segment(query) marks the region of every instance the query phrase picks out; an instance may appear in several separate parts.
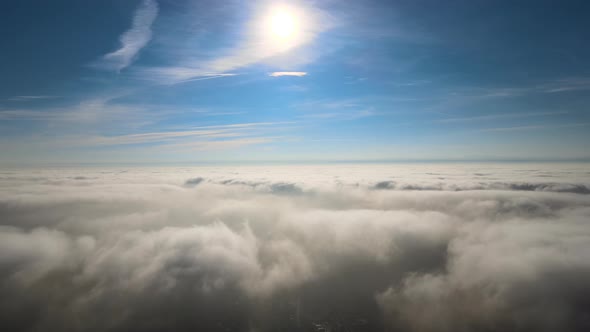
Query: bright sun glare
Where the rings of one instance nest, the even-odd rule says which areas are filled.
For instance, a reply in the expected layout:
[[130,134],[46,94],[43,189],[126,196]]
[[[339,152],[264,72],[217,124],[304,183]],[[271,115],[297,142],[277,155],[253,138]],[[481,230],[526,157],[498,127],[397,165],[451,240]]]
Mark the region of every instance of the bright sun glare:
[[297,32],[298,26],[297,18],[295,17],[294,13],[289,11],[288,8],[276,8],[272,13],[270,19],[270,29],[273,35],[278,38],[283,39],[287,39],[294,36]]
[[301,31],[302,19],[300,11],[293,7],[285,5],[277,5],[269,11],[265,20],[265,27],[266,33],[273,41],[275,45],[282,48],[286,47],[288,48],[297,43],[302,32]]
[[295,1],[289,3],[281,2],[276,2],[263,7],[256,8],[259,14],[253,16],[252,25],[252,44],[256,45],[258,52],[266,57],[277,55],[294,49],[312,40],[315,36],[317,32],[316,15],[313,10]]

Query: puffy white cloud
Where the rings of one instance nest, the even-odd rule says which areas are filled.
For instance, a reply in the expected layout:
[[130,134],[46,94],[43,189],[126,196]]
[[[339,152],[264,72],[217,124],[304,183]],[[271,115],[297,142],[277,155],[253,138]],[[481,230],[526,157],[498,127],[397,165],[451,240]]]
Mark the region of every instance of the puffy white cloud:
[[589,174],[583,165],[404,165],[139,168],[102,168],[26,170],[4,170],[0,175],[0,328],[11,330],[231,330],[322,329],[429,331],[517,330],[586,330],[590,290],[590,226]]

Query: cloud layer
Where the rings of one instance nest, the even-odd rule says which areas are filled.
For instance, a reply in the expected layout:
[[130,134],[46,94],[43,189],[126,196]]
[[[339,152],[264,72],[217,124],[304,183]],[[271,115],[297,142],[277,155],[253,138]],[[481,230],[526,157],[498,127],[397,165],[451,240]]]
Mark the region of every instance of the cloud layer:
[[405,165],[148,168],[112,168],[3,170],[0,179],[0,329],[10,331],[40,330],[187,331],[301,330],[320,331],[581,331],[589,329],[590,295],[590,216],[589,173],[585,165],[473,165]]

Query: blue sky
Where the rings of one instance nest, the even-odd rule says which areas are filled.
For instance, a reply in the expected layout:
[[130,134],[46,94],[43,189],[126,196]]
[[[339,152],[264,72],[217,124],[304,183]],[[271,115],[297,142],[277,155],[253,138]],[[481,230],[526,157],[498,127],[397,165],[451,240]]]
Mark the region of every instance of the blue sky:
[[539,160],[590,159],[590,123],[590,3],[586,1],[289,1],[195,1],[169,0],[35,1],[5,1],[0,16],[0,163],[19,163],[261,161],[416,160]]

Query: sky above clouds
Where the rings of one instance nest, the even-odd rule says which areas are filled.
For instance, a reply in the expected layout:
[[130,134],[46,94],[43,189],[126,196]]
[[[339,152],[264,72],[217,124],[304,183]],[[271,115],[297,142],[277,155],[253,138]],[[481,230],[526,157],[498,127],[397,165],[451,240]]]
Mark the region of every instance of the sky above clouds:
[[416,160],[528,160],[588,159],[590,83],[590,4],[586,1],[363,1],[198,1],[166,0],[116,1],[22,1],[6,1],[0,13],[0,158],[2,164],[22,163],[260,161]]

